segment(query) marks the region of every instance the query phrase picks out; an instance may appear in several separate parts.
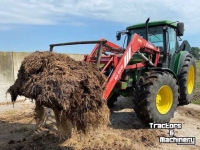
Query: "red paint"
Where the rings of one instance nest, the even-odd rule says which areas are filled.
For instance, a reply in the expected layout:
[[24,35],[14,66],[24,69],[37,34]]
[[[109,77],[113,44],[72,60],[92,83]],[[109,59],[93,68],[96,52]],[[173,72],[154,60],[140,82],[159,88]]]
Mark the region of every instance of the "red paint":
[[[134,55],[134,53],[141,49],[141,52],[144,52],[155,55],[155,61],[153,62],[156,67],[158,63],[160,55],[160,50],[150,43],[144,39],[139,36],[140,35],[135,34],[127,47],[121,56],[117,54],[121,50],[119,46],[109,41],[108,40],[104,46],[103,44],[102,51],[103,53],[109,51],[107,47],[108,46],[112,48],[113,48],[110,52],[114,53],[108,56],[102,55],[100,62],[104,64],[106,64],[105,65],[102,71],[101,70],[102,74],[109,65],[110,64],[112,64],[114,68],[114,70],[112,74],[106,81],[103,85],[105,88],[103,92],[103,98],[106,100],[117,82],[118,81],[120,80],[121,76],[125,69],[134,69],[143,67],[147,66],[145,62],[141,62],[133,65],[128,65],[128,63],[133,55]],[[99,47],[98,43],[94,48],[90,55],[84,57],[83,61],[95,62],[96,61],[95,54],[98,50],[98,45]],[[102,39],[100,40],[104,40],[106,39]]]

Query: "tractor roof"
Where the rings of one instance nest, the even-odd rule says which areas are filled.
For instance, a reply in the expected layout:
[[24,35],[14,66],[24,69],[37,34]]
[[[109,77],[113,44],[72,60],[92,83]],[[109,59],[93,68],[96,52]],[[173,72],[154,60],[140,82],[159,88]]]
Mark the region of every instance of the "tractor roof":
[[[169,25],[173,27],[177,27],[177,23],[175,22],[174,22],[167,20],[161,20],[163,21],[158,21],[150,22],[149,21],[148,26],[152,26],[163,25]],[[141,23],[139,24],[134,25],[130,26],[129,26],[126,28],[127,30],[132,29],[140,28],[145,27],[145,23]]]

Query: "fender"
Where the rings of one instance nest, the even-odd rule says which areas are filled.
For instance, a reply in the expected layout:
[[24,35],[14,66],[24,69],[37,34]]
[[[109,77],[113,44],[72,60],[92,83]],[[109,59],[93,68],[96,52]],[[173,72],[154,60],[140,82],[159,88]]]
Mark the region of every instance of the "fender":
[[150,68],[150,70],[160,71],[164,72],[168,72],[173,75],[173,76],[177,81],[178,86],[179,86],[178,77],[177,76],[171,69],[167,68],[157,67],[152,67],[154,68]]
[[169,67],[176,75],[177,77],[179,75],[185,60],[186,56],[190,54],[188,51],[181,51],[179,52],[174,54],[170,63],[170,67]]

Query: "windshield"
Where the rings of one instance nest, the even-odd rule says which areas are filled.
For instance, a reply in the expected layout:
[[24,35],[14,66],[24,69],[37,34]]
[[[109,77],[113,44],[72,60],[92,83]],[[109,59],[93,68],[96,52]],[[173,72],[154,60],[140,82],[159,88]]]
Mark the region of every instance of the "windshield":
[[[148,37],[149,43],[150,41],[153,45],[158,46],[162,46],[163,48],[163,31],[162,26],[159,26],[155,27],[149,27],[148,30]],[[127,43],[128,41],[127,46],[135,33],[136,33],[142,37],[143,38],[145,38],[146,32],[145,33],[145,28],[138,28],[140,29],[135,29],[128,31],[131,33],[128,35],[128,39]]]

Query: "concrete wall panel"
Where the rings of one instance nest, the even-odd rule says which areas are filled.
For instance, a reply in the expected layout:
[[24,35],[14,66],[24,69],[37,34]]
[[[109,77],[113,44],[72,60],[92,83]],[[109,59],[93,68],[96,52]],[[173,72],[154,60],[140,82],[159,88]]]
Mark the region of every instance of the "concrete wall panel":
[[18,71],[20,67],[22,62],[26,56],[30,55],[32,53],[24,52],[13,52],[13,62],[14,76],[14,80],[18,79],[17,78]]
[[[5,94],[7,90],[10,86],[11,85],[12,85],[14,81],[13,64],[12,56],[12,52],[0,52],[0,102],[4,102],[5,100],[5,96],[6,96]],[[9,95],[8,94],[8,99],[10,99]]]
[[77,61],[81,61],[83,59],[84,55],[82,54],[66,54]]

